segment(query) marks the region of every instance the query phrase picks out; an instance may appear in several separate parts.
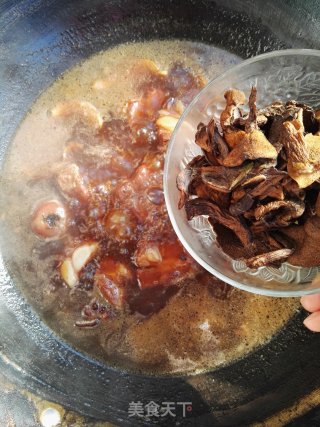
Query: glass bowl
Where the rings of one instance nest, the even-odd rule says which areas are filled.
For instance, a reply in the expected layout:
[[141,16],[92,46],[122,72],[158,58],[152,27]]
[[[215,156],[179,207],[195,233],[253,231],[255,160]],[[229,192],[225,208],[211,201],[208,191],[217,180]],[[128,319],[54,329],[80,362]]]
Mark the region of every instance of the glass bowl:
[[257,104],[259,108],[264,107],[276,100],[286,101],[290,99],[298,100],[317,108],[320,104],[320,50],[299,49],[297,50],[284,50],[260,55],[245,61],[233,67],[217,78],[213,79],[194,99],[182,115],[173,133],[167,150],[164,177],[164,188],[167,207],[172,224],[181,242],[194,259],[208,271],[222,280],[238,288],[251,292],[263,295],[289,297],[315,293],[320,293],[320,280],[312,282],[316,275],[320,271],[320,267],[304,268],[283,263],[280,268],[268,267],[261,267],[255,270],[247,268],[244,262],[238,260],[234,260],[224,253],[217,243],[213,230],[205,217],[197,217],[188,223],[184,209],[178,210],[179,193],[176,186],[176,176],[193,157],[201,153],[201,149],[194,142],[196,128],[199,122],[207,123],[212,116],[218,121],[225,104],[224,93],[227,89],[234,88],[243,90],[248,98],[252,85],[257,86],[258,100]]

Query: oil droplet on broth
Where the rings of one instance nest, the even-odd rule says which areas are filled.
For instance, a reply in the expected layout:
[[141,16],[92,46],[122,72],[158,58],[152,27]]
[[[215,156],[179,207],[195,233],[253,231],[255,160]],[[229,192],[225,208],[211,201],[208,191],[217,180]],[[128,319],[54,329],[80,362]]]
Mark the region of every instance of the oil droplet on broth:
[[[213,368],[245,355],[256,347],[264,344],[282,327],[295,312],[298,302],[293,299],[278,299],[252,295],[230,288],[224,300],[214,291],[221,285],[213,277],[206,283],[189,283],[173,296],[162,310],[148,318],[135,315],[126,315],[93,330],[79,330],[73,326],[83,305],[83,295],[70,295],[66,287],[53,292],[48,282],[47,270],[51,266],[45,261],[39,262],[38,255],[33,249],[37,244],[36,238],[30,233],[29,224],[30,213],[35,203],[42,198],[55,197],[55,190],[49,185],[34,186],[26,185],[26,176],[36,168],[43,172],[55,161],[60,159],[63,145],[68,136],[64,127],[55,125],[47,113],[59,102],[72,99],[81,99],[92,103],[104,118],[109,118],[111,112],[116,117],[122,117],[124,104],[137,96],[129,71],[131,65],[145,59],[154,61],[161,70],[166,70],[173,62],[180,61],[207,79],[217,76],[227,68],[239,62],[240,58],[209,45],[183,41],[153,41],[144,43],[122,45],[94,56],[67,72],[39,97],[18,130],[11,147],[5,168],[5,177],[11,185],[6,204],[10,209],[9,225],[14,232],[8,238],[8,254],[14,256],[14,269],[18,285],[51,328],[78,349],[94,357],[128,369],[158,373],[199,371]],[[158,194],[152,194],[153,199],[157,200]],[[21,205],[21,193],[25,201]]]

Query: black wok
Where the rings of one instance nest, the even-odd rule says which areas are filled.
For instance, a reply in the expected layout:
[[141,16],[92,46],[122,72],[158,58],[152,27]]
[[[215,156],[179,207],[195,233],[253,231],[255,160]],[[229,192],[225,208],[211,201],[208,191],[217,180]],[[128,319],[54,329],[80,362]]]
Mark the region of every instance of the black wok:
[[[213,372],[189,377],[169,376],[157,377],[133,374],[112,368],[85,357],[68,346],[52,333],[22,297],[11,279],[4,261],[0,271],[0,368],[11,380],[49,400],[55,401],[86,415],[113,422],[120,426],[149,425],[239,426],[262,420],[279,411],[320,386],[320,336],[307,331],[302,327],[303,312],[298,313],[268,344],[240,360]],[[21,1],[0,1],[0,161],[4,161],[8,145],[19,123],[37,96],[65,70],[93,53],[127,41],[176,38],[196,40],[215,45],[245,58],[271,50],[294,47],[320,48],[320,4],[316,1],[290,1],[174,0],[62,0],[25,0]],[[128,406],[130,401],[153,402],[192,402],[193,411],[185,418],[153,418],[144,421],[136,417],[128,418]]]

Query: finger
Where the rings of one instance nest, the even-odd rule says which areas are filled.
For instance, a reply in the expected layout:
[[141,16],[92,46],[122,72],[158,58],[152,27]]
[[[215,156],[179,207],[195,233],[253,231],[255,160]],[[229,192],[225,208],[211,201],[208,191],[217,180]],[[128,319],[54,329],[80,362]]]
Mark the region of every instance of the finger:
[[314,332],[320,332],[320,311],[316,312],[315,312],[308,316],[304,321],[304,325],[310,330]]
[[312,295],[308,295],[301,297],[301,301],[300,299],[302,305],[307,311],[311,312],[320,311],[320,294],[316,294]]

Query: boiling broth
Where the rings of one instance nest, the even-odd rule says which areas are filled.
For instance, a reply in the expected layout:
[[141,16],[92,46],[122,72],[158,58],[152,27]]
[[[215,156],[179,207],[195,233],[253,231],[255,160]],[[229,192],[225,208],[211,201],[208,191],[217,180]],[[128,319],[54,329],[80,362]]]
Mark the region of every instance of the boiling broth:
[[298,302],[294,299],[278,299],[252,295],[230,287],[203,271],[166,293],[160,307],[146,315],[136,310],[120,312],[112,318],[101,322],[95,329],[80,329],[74,326],[84,305],[90,303],[93,291],[79,288],[71,290],[59,281],[48,280],[54,268],[54,251],[60,251],[51,244],[47,255],[46,246],[30,231],[30,217],[35,205],[41,200],[59,198],[59,193],[50,180],[33,178],[38,175],[45,177],[51,165],[60,161],[64,145],[70,136],[68,128],[57,123],[48,113],[61,101],[78,98],[92,103],[101,113],[104,120],[125,118],[124,106],[128,101],[139,97],[136,78],[129,71],[131,65],[142,59],[153,60],[161,70],[167,70],[177,61],[190,68],[194,74],[206,80],[219,74],[228,67],[241,61],[238,57],[214,47],[186,41],[153,41],[149,42],[123,45],[94,56],[68,71],[39,97],[17,131],[8,155],[2,180],[3,184],[1,217],[3,242],[12,273],[23,293],[45,322],[61,337],[76,348],[92,357],[126,369],[154,373],[177,373],[196,372],[215,368],[245,355],[257,347],[266,343],[296,313]]

